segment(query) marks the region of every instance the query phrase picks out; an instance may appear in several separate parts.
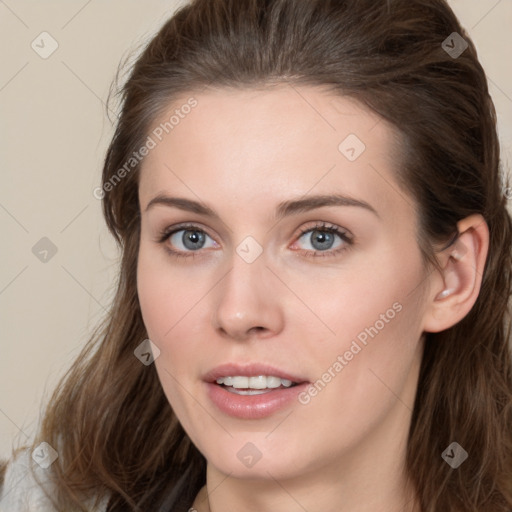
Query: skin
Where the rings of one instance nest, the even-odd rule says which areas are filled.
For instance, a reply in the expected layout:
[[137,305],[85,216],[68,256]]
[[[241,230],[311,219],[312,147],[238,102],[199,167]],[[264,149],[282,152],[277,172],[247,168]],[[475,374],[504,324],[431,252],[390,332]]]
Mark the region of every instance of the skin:
[[[439,255],[442,273],[425,268],[416,239],[418,218],[414,199],[399,186],[395,174],[400,162],[399,133],[389,124],[357,103],[317,87],[282,85],[261,90],[205,90],[193,95],[199,103],[144,159],[140,178],[141,232],[137,285],[142,313],[149,337],[161,351],[155,363],[164,392],[190,438],[207,459],[207,483],[194,501],[194,509],[201,511],[298,511],[389,512],[419,510],[404,472],[406,442],[417,385],[425,331],[439,331],[449,327],[465,316],[477,298],[488,242],[487,227],[480,216],[472,216],[458,224],[462,234],[457,246]],[[315,383],[366,328],[373,326],[395,303],[402,307],[307,405],[298,402],[266,418],[255,420],[236,419],[220,412],[205,394],[203,374],[225,362],[265,362]],[[376,212],[357,206],[326,206],[275,220],[274,211],[282,201],[335,192],[368,203]],[[181,232],[162,243],[157,241],[162,230],[185,222],[195,224],[207,234],[203,247],[193,251],[182,244]],[[146,208],[151,200],[161,194],[199,201],[214,209],[219,219],[161,204]],[[300,232],[325,222],[351,234],[352,245],[333,235],[332,246],[322,251],[312,237],[315,230],[301,236]],[[355,161],[349,161],[337,148],[349,134],[355,134],[367,147]],[[250,234],[264,251],[250,264],[237,254],[236,249]],[[255,444],[262,458],[249,469],[236,456],[247,442]],[[163,122],[190,96],[186,96],[170,105],[167,113],[153,124]],[[173,257],[165,248],[184,252],[188,257]],[[446,298],[438,295],[446,288],[452,290]]]

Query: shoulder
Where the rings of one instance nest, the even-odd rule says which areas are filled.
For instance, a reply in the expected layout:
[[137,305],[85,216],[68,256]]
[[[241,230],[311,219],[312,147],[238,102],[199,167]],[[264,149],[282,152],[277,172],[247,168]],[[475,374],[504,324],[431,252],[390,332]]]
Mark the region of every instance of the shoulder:
[[36,510],[43,512],[56,512],[56,510],[45,493],[44,488],[51,495],[52,485],[47,472],[49,469],[43,469],[32,461],[31,454],[27,448],[17,454],[8,462],[6,470],[3,484],[0,489],[0,511],[25,512]]
[[[0,489],[0,511],[27,512],[31,510],[39,510],[42,512],[55,512],[55,510],[46,496],[42,487],[51,488],[48,476],[42,468],[31,470],[31,455],[28,450],[23,450],[12,458],[7,465],[3,484]],[[41,484],[37,482],[36,477],[40,480]]]
[[[32,456],[29,450],[25,449],[20,452],[9,461],[6,470],[3,484],[0,484],[0,512],[31,512],[36,510],[39,512],[58,512],[48,497],[54,494],[54,487],[49,476],[52,467],[44,468],[40,466],[32,460]],[[106,512],[106,501],[100,508],[96,508],[94,512]]]

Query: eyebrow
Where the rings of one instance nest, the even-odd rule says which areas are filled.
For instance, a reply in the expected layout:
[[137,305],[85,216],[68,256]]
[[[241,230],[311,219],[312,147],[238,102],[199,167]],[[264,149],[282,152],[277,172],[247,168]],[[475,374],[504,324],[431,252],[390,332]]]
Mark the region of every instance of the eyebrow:
[[[283,201],[276,207],[275,219],[280,220],[286,217],[323,207],[334,206],[340,206],[359,207],[368,210],[380,219],[380,215],[368,202],[339,194],[332,195],[321,195],[309,196],[305,198]],[[199,202],[185,198],[173,197],[161,194],[151,200],[146,207],[145,211],[156,205],[162,205],[176,208],[220,220],[219,215],[211,208]]]

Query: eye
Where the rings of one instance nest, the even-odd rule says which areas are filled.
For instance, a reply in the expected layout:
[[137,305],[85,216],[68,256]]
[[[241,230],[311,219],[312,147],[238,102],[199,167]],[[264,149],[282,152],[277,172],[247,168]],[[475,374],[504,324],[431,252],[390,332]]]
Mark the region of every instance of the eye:
[[[210,247],[218,247],[218,245],[205,231],[194,225],[184,225],[164,230],[166,231],[162,232],[158,241],[161,243],[167,243],[166,248],[168,251],[177,256],[194,256],[194,254],[189,254]],[[209,246],[205,245],[208,238],[212,242]]]
[[348,249],[353,243],[351,236],[345,231],[337,226],[322,223],[313,226],[305,230],[302,230],[298,240],[302,239],[311,247],[306,247],[307,255],[313,257],[318,257],[333,256],[338,254],[343,251]]
[[[311,248],[303,249],[308,257],[320,257],[335,256],[341,252],[347,250],[353,243],[352,237],[348,232],[337,226],[324,223],[320,223],[301,231],[298,240],[304,239]],[[172,256],[181,257],[196,257],[195,253],[199,253],[201,249],[214,248],[220,247],[203,229],[196,225],[181,225],[165,229],[159,236],[158,242],[164,244],[166,249]],[[210,241],[210,245],[206,245],[208,238]],[[292,246],[292,249],[296,250],[296,248]]]

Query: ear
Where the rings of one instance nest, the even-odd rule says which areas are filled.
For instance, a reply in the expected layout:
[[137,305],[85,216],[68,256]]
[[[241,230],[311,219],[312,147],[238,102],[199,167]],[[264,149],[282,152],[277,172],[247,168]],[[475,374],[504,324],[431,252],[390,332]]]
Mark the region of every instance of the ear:
[[472,308],[479,294],[489,245],[489,232],[487,224],[481,214],[476,214],[463,219],[457,224],[459,236],[454,244],[438,254],[438,260],[442,269],[442,273],[436,272],[432,273],[430,277],[430,290],[424,320],[423,330],[427,332],[438,332],[448,329],[464,318]]

